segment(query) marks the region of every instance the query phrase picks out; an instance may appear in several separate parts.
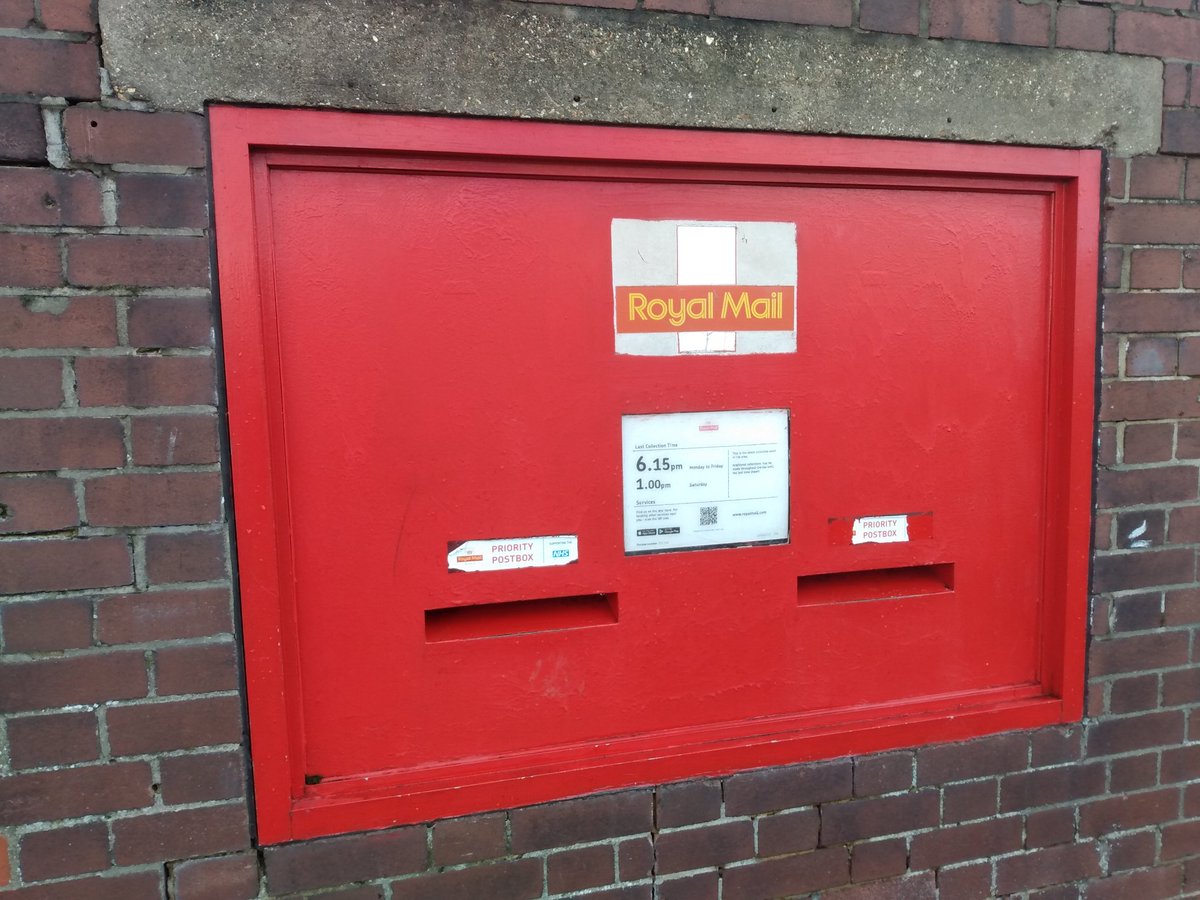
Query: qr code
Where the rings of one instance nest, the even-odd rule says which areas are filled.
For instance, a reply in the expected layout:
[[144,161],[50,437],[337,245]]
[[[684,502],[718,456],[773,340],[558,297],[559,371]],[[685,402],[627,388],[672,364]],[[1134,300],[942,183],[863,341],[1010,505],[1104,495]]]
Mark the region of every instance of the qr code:
[[718,506],[704,506],[700,508],[700,526],[717,525],[718,517]]

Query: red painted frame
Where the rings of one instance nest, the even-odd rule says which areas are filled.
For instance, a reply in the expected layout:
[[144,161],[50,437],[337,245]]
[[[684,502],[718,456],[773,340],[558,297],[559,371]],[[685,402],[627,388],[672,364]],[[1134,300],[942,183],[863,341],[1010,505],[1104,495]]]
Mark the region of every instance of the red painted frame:
[[[259,836],[264,844],[545,801],[597,790],[969,737],[1004,730],[1077,720],[1082,714],[1093,454],[1100,155],[1097,151],[958,145],[892,140],[657,129],[215,106],[210,109],[215,212],[248,694]],[[279,365],[269,331],[273,276],[260,235],[271,219],[259,180],[274,161],[320,167],[324,150],[359,156],[362,165],[404,169],[407,160],[437,158],[441,167],[480,157],[503,161],[508,171],[627,174],[630,165],[675,167],[692,178],[754,183],[904,185],[919,177],[923,184],[992,185],[1011,179],[1051,197],[1053,232],[1048,401],[1050,427],[1045,538],[1046,600],[1042,610],[1041,685],[974,698],[966,709],[952,696],[913,715],[866,708],[794,718],[786,729],[763,735],[748,727],[719,729],[669,747],[633,737],[611,742],[603,755],[567,748],[544,756],[542,765],[505,774],[460,766],[425,780],[367,776],[326,785],[306,785],[299,755],[303,737],[297,711],[296,624],[287,598],[290,569],[286,467],[270,427],[279,399]]]

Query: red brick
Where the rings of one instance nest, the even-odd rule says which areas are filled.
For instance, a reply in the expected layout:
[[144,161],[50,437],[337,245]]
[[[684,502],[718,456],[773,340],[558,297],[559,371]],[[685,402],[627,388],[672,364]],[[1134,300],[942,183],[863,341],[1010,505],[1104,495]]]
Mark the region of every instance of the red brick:
[[170,416],[133,418],[131,439],[133,463],[137,465],[154,466],[186,465],[216,463],[219,457],[216,415]]
[[1200,339],[1193,337],[1187,337],[1180,340],[1180,374],[1189,375],[1200,374]]
[[1186,380],[1171,379],[1158,382],[1114,382],[1103,385],[1103,405],[1099,416],[1106,421],[1194,418],[1200,414],[1200,401],[1196,400],[1196,392]]
[[63,283],[59,252],[59,242],[54,236],[14,233],[0,233],[0,285],[37,288],[56,287]]
[[657,863],[656,871],[661,874],[669,874],[747,859],[754,855],[754,837],[753,826],[750,820],[736,820],[676,831],[660,832],[655,843]]
[[0,619],[3,623],[4,647],[8,653],[32,653],[89,647],[92,641],[92,605],[90,601],[79,599],[50,599],[46,600],[7,604],[0,607]]
[[236,799],[242,796],[245,789],[242,751],[224,752],[166,756],[161,761],[161,794],[164,803],[174,805]]
[[855,759],[853,774],[853,792],[856,797],[870,796],[906,790],[913,786],[914,766],[914,757],[912,753],[902,752],[859,758]]
[[1081,836],[1096,837],[1112,831],[1124,831],[1169,820],[1176,816],[1180,795],[1177,787],[1101,799],[1081,806],[1079,828]]
[[913,836],[910,867],[924,869],[940,868],[945,865],[985,857],[997,856],[1020,849],[1023,841],[1023,822],[1020,816],[1012,816],[955,827],[945,828]]
[[[1200,507],[1191,506],[1171,508],[1168,533],[1168,542],[1173,543],[1194,543],[1200,540]],[[1183,436],[1181,432],[1179,444],[1183,445]]]
[[1149,423],[1147,424],[1130,424],[1124,429],[1123,450],[1123,458],[1126,463],[1137,464],[1166,461],[1172,458],[1175,427],[1173,423]]
[[1116,759],[1110,763],[1109,789],[1111,793],[1121,793],[1148,789],[1157,786],[1157,753],[1150,752],[1144,754]]
[[1104,794],[1106,790],[1105,767],[1100,763],[1084,763],[1075,765],[1017,773],[1002,779],[1000,791],[1000,809],[1004,812],[1019,811],[1036,807],[1053,805]]
[[136,652],[111,653],[66,657],[33,661],[0,663],[0,712],[30,711],[120,699],[128,699],[146,696],[148,685],[143,655]]
[[656,823],[659,828],[676,827],[714,820],[721,815],[721,783],[712,781],[692,781],[662,786],[656,792]]
[[207,240],[200,236],[92,235],[67,238],[67,276],[71,284],[87,287],[121,286],[158,287],[206,287],[209,283],[209,250]]
[[149,765],[143,762],[108,763],[0,778],[0,825],[26,824],[109,813],[115,811],[146,807],[153,801],[152,774]]
[[947,785],[943,788],[943,820],[947,823],[954,823],[994,816],[997,810],[998,780],[994,778]]
[[93,822],[72,827],[29,833],[22,838],[20,846],[20,862],[23,881],[28,882],[46,880],[101,871],[109,866],[108,833],[103,823]]
[[34,6],[34,0],[0,0],[0,28],[19,29],[36,26],[36,16]]
[[[1154,592],[1123,597],[1115,600],[1113,606],[1114,631],[1120,633],[1161,628],[1163,620],[1161,594]],[[1161,542],[1161,525],[1157,523],[1155,541]],[[1153,520],[1153,513],[1158,512],[1157,518],[1161,520],[1161,511],[1150,511]],[[1143,518],[1141,522],[1145,523],[1147,519]],[[1136,515],[1129,519],[1137,519]]]
[[114,706],[109,709],[108,720],[112,753],[117,756],[138,755],[165,751],[198,749],[207,746],[238,743],[242,740],[242,721],[240,703],[235,695],[187,700],[153,702],[127,706]]
[[956,900],[990,900],[993,896],[991,889],[991,865],[987,863],[976,863],[963,866],[944,868],[937,873],[937,883],[942,896]]
[[[425,829],[421,826],[395,829],[328,838],[301,843],[264,848],[264,858],[268,889],[272,895],[308,890],[420,871],[426,867]],[[535,864],[540,895],[541,879],[541,860],[526,860]],[[473,872],[490,867],[482,866],[459,871]],[[479,897],[508,895],[480,893]]]
[[1088,900],[1125,900],[1125,898],[1138,898],[1138,900],[1168,900],[1182,896],[1182,869],[1176,866],[1144,870],[1097,880],[1088,886]]
[[1128,165],[1126,160],[1110,156],[1107,160],[1106,173],[1106,193],[1109,198],[1123,199],[1126,195],[1126,185]]
[[938,896],[934,872],[924,872],[902,878],[868,884],[860,884],[821,893],[823,900],[933,900]]
[[1096,845],[1090,842],[1041,849],[1016,856],[1001,859],[996,862],[996,886],[1001,895],[1053,884],[1060,884],[1100,876],[1099,854]]
[[1147,675],[1113,680],[1110,692],[1110,709],[1115,714],[1123,714],[1142,711],[1157,707],[1158,703],[1158,675]]
[[1081,754],[1081,732],[1079,728],[1055,726],[1042,729],[1032,734],[1030,744],[1030,761],[1032,766],[1037,767],[1078,760]]
[[1016,0],[981,0],[968,4],[950,0],[929,0],[929,36],[933,37],[1043,46],[1049,46],[1049,8],[1042,6],[1027,6]]
[[[1131,253],[1130,278],[1130,288],[1135,289],[1178,289],[1181,285],[1182,264],[1180,251],[1173,249],[1134,249]],[[1173,374],[1173,364],[1170,372],[1136,371],[1128,369],[1129,361],[1127,357],[1127,373],[1134,375],[1159,374]],[[1145,339],[1145,341],[1166,341],[1166,339]],[[1168,342],[1174,344],[1174,339]]]
[[1026,819],[1026,846],[1030,849],[1068,843],[1075,839],[1075,813],[1073,807],[1058,807],[1029,813]]
[[39,106],[31,103],[10,103],[0,102],[0,160],[28,162],[43,162],[46,158],[46,148],[44,127]]
[[92,33],[97,30],[97,0],[51,0],[51,2],[43,2],[41,6],[41,20],[46,29]]
[[[1200,207],[1166,203],[1144,202],[1142,203],[1117,205],[1108,216],[1107,238],[1110,242],[1126,244],[1157,243],[1168,244],[1180,242],[1181,236],[1197,234],[1200,227]],[[1167,111],[1166,116],[1174,111]]]
[[102,163],[131,163],[201,167],[206,166],[206,153],[204,121],[201,116],[186,113],[158,112],[151,113],[83,107],[71,107],[64,112],[64,126],[67,144],[75,161]]
[[803,24],[848,27],[852,21],[852,0],[714,0],[714,14],[725,17],[788,22]]
[[1100,426],[1099,445],[1097,456],[1097,463],[1101,466],[1113,466],[1117,465],[1116,452],[1116,425],[1108,424]]
[[859,26],[867,30],[914,35],[919,33],[920,25],[920,8],[919,0],[860,0],[859,13]]
[[1094,642],[1091,649],[1090,673],[1093,677],[1185,665],[1188,661],[1188,636],[1185,632],[1174,631],[1131,635],[1107,640]]
[[259,896],[259,870],[257,856],[253,853],[240,853],[207,858],[187,860],[175,864],[172,869],[173,891],[169,896],[177,900],[251,900]]
[[133,526],[199,524],[219,521],[221,514],[222,491],[219,472],[180,472],[164,474],[131,474],[107,476],[89,480],[85,485],[85,505],[87,521],[92,525]]
[[142,864],[207,855],[243,849],[249,846],[249,825],[245,805],[234,804],[122,818],[113,823],[113,861],[120,866]]
[[849,859],[845,848],[835,847],[811,852],[759,861],[751,865],[730,867],[724,869],[722,897],[726,900],[760,900],[765,897],[774,897],[812,892],[847,883],[849,878]]
[[1184,734],[1184,717],[1181,711],[1165,711],[1098,722],[1093,726],[1088,738],[1088,754],[1094,756],[1124,753],[1158,746],[1179,744]]
[[208,355],[198,356],[134,356],[82,358],[76,361],[79,401],[84,406],[124,406],[141,407],[212,404],[214,400],[214,375],[212,358]]
[[508,900],[531,900],[542,895],[543,878],[541,860],[529,858],[422,875],[413,878],[392,882],[392,897],[396,900],[466,900],[473,898],[504,898]]
[[0,167],[0,214],[4,224],[43,226],[65,225],[72,226],[96,226],[104,224],[101,208],[99,178],[89,173],[69,173],[55,170],[23,167]]
[[621,881],[633,881],[651,877],[654,866],[654,849],[649,835],[620,842],[617,852],[618,859],[619,877]]
[[128,316],[130,344],[140,348],[195,348],[212,346],[213,319],[211,301],[207,298],[177,298],[149,297],[135,300],[130,304]]
[[1195,500],[1199,488],[1197,467],[1193,465],[1179,465],[1142,469],[1102,470],[1097,480],[1096,502],[1100,508],[1112,508],[1155,503],[1177,502]]
[[1104,298],[1104,321],[1106,330],[1113,332],[1178,331],[1190,331],[1194,326],[1195,318],[1200,312],[1200,294],[1107,294]]
[[96,611],[96,631],[98,640],[106,644],[123,644],[202,637],[232,632],[231,604],[228,589],[214,589],[163,591],[108,597],[98,601]]
[[145,537],[145,555],[147,575],[152,584],[161,585],[222,580],[227,576],[224,535],[220,532],[201,532],[150,534]]
[[1120,53],[1141,54],[1165,58],[1190,59],[1200,59],[1200,21],[1152,13],[1122,11],[1118,14],[1115,35],[1115,50]]
[[1071,6],[1061,5],[1058,10],[1056,26],[1056,46],[1063,48],[1102,51],[1108,50],[1111,42],[1112,14],[1108,9],[1086,6]]
[[0,358],[0,409],[15,410],[35,410],[59,407],[64,402],[63,385],[63,364],[61,359],[46,357],[16,357],[12,358]]
[[1168,627],[1200,623],[1200,591],[1192,590],[1169,591],[1166,596],[1164,624]]
[[1140,832],[1135,832],[1114,836],[1109,839],[1109,873],[1147,867],[1154,863],[1157,849],[1156,829],[1151,828]]
[[6,895],[6,900],[72,900],[76,898],[90,900],[161,900],[165,896],[162,878],[162,866],[150,871],[141,871],[129,874],[109,874],[16,889]]
[[855,844],[852,848],[851,875],[854,882],[872,881],[878,879],[892,877],[903,874],[908,869],[908,850],[906,841],[902,838],[896,838]]
[[1197,854],[1200,850],[1200,821],[1187,822],[1165,825],[1162,830],[1162,857],[1164,861],[1180,859]]
[[504,813],[493,813],[477,816],[439,821],[434,825],[433,842],[433,862],[435,866],[447,866],[501,857],[507,853],[506,818]]
[[950,781],[971,779],[1018,770],[1026,766],[1028,755],[1028,739],[1023,733],[1012,733],[983,738],[965,743],[936,745],[921,748],[917,756],[917,785],[940,784]]
[[719,900],[721,887],[719,873],[715,870],[678,877],[655,879],[655,900]]
[[79,519],[72,482],[54,477],[0,477],[0,534],[26,534],[67,529],[78,525]]
[[1096,557],[1094,561],[1093,578],[1093,590],[1100,592],[1109,592],[1154,587],[1165,584],[1180,584],[1192,582],[1195,578],[1194,550],[1186,549],[1179,550],[1141,551]]
[[48,715],[11,718],[8,723],[9,752],[12,765],[15,769],[33,768],[92,761],[99,757],[98,725],[95,712],[61,712]]
[[[1163,673],[1163,705],[1168,707],[1200,703],[1200,667],[1193,667],[1184,671]],[[1200,778],[1200,765],[1196,773]]]
[[908,794],[828,804],[822,807],[822,828],[821,843],[826,846],[914,830],[937,825],[939,813],[938,790],[923,790]]
[[125,458],[121,423],[114,419],[70,418],[18,419],[0,420],[0,471],[13,472],[67,469],[100,469],[122,466]]
[[604,840],[614,837],[644,833],[650,830],[652,823],[652,793],[640,790],[598,795],[515,810],[510,814],[512,851],[520,854],[572,844]]
[[1182,284],[1185,289],[1193,290],[1200,287],[1200,251],[1192,248],[1183,252],[1183,267]]
[[1094,551],[1104,551],[1112,549],[1111,535],[1113,515],[1109,513],[1098,512],[1095,516],[1094,525]]
[[764,816],[758,820],[758,856],[767,857],[811,850],[816,848],[819,836],[820,816],[814,807],[793,812],[781,813]]
[[129,226],[173,228],[206,228],[209,223],[207,204],[208,196],[206,181],[201,177],[151,174],[119,174],[116,178],[118,198],[118,224]]
[[1184,160],[1170,157],[1157,156],[1135,158],[1131,161],[1130,176],[1130,198],[1150,198],[1173,199],[1180,197],[1182,180],[1184,171]]
[[610,845],[602,844],[553,853],[546,857],[547,881],[548,891],[553,894],[575,891],[612,884],[615,879],[614,854]]
[[708,15],[710,8],[710,0],[643,0],[643,8],[647,10],[674,12],[703,15]]
[[77,347],[111,348],[117,344],[116,313],[112,297],[0,297],[0,349],[24,348],[39,349]]
[[95,99],[99,97],[99,59],[97,46],[92,43],[78,43],[55,40],[32,40],[10,37],[0,37],[0,81],[6,93],[61,97],[74,100]]
[[232,642],[224,642],[174,646],[163,648],[155,652],[156,685],[160,695],[215,692],[236,690],[239,684],[236,653],[236,648]]
[[848,798],[852,792],[852,760],[752,771],[731,776],[725,782],[726,813],[731,816],[748,815]]
[[[1101,261],[1102,265],[1102,283],[1105,288],[1120,288],[1122,273],[1121,271],[1124,258],[1124,248],[1118,247],[1105,248]],[[1115,372],[1106,372],[1104,374],[1115,374]]]

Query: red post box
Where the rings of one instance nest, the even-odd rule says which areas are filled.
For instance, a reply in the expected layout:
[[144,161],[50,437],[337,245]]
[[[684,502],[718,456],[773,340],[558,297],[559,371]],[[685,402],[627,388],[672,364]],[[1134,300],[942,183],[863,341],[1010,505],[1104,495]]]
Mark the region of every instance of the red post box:
[[896,141],[217,107],[211,111],[220,291],[255,787],[261,838],[270,842],[517,805],[603,789],[1075,720],[1081,713],[1092,459],[1099,153]]

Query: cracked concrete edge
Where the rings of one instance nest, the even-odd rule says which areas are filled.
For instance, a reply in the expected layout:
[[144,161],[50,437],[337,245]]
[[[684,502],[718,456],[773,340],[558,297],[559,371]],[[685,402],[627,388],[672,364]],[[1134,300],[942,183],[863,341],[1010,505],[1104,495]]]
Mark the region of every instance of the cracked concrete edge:
[[531,5],[498,0],[105,0],[100,0],[104,60],[118,96],[145,100],[159,108],[199,111],[211,100],[349,109],[448,113],[555,120],[922,138],[1059,146],[1102,146],[1120,155],[1154,154],[1160,145],[1162,62],[1151,58],[949,41],[682,15]]

